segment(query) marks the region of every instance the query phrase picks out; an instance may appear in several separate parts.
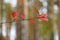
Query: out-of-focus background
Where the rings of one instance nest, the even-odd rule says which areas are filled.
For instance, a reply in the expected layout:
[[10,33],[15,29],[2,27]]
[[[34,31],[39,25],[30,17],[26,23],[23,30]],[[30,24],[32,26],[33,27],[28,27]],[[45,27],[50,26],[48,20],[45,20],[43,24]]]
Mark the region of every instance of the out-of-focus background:
[[[60,40],[60,0],[0,0],[0,40]],[[39,14],[37,13],[42,14],[47,14],[48,21],[42,21],[38,19],[34,19],[32,18],[37,18],[35,17]],[[18,16],[19,20],[15,21],[12,17],[12,15],[11,15],[13,11],[14,11],[18,12]],[[20,16],[21,14],[25,14],[25,16],[26,14],[25,19],[31,19],[35,20],[35,23],[34,21],[30,22],[29,20],[20,20]]]

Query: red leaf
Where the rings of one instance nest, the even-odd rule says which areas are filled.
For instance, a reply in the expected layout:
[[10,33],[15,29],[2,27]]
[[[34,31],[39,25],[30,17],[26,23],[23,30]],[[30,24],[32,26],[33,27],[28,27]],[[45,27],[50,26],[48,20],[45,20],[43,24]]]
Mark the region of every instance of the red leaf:
[[42,14],[38,16],[38,18],[45,17],[48,15],[46,14]]
[[46,17],[48,15],[46,14],[41,14],[41,16]]
[[21,14],[21,18],[24,19],[25,18],[25,14]]
[[33,20],[28,20],[33,23],[36,21],[32,19]]
[[17,16],[17,12],[12,12],[12,16],[15,17]]
[[17,20],[18,18],[18,13],[14,11],[13,13],[12,11],[12,16],[14,20]]
[[48,21],[48,18],[40,18],[40,20],[47,21]]

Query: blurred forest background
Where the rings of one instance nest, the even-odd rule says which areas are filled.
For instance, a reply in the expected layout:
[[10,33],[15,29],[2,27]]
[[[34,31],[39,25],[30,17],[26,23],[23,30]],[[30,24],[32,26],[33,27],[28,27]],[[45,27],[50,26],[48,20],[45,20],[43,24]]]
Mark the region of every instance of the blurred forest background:
[[[0,40],[60,40],[60,0],[0,0]],[[38,14],[39,12],[39,14],[44,13],[48,15],[48,17],[47,15],[48,21],[42,21],[38,19],[33,19],[36,21],[34,22],[33,23],[28,20],[19,20],[21,19],[17,20],[18,21],[13,20],[12,15],[11,15],[13,11],[17,11],[18,13],[18,18],[21,14],[25,14],[25,16],[26,14],[25,19],[31,19],[36,18],[36,17]]]

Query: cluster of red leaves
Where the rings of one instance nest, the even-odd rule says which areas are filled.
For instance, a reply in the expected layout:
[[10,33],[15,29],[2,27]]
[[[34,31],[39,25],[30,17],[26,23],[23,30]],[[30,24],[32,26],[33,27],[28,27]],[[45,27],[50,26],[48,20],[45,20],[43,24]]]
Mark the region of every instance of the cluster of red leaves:
[[[12,16],[14,20],[18,20],[18,13],[14,11],[13,13],[12,11]],[[21,19],[24,19],[26,17],[24,16],[26,15],[22,14],[20,15]]]
[[22,20],[23,19],[25,18],[25,14],[21,14],[20,16]]
[[47,14],[42,14],[38,16],[39,19],[44,21],[48,21],[48,18],[46,18],[47,16]]
[[17,12],[13,11],[15,12],[12,12],[12,16],[14,20],[17,20],[18,19],[18,15]]
[[[42,14],[38,16],[37,17],[37,18],[44,21],[48,21],[48,18],[46,18],[47,16],[47,14]],[[18,20],[18,13],[16,12],[12,12],[12,17],[15,19],[13,20]],[[25,18],[25,14],[21,14],[20,16],[22,20],[23,19]],[[28,21],[32,22],[36,22],[35,21],[34,19],[32,19]]]

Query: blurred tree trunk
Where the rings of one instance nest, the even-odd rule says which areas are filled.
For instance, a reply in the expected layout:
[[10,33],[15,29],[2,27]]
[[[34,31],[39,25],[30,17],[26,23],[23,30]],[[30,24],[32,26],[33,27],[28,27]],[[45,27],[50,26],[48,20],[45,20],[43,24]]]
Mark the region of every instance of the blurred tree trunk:
[[2,40],[2,22],[1,24],[2,20],[2,6],[3,0],[0,0],[0,40]]
[[48,15],[50,19],[50,23],[51,31],[51,36],[50,40],[54,40],[54,0],[48,0]]
[[59,40],[60,40],[60,0],[57,0],[58,6],[58,34]]
[[35,22],[33,22],[33,23],[29,21],[29,40],[36,40],[36,34],[35,36],[36,31],[35,27],[36,29],[36,19],[33,18],[36,18],[36,13],[35,13],[31,11],[35,11],[35,7],[34,6],[36,5],[33,5],[32,9],[33,7],[33,10],[29,8],[29,14],[28,15],[29,19],[35,20]]
[[[29,21],[29,40],[36,40],[36,19],[33,19],[36,18],[36,14],[34,14],[34,12],[33,13],[31,12],[31,9],[29,9],[30,12],[29,12],[29,19],[35,20],[35,22],[32,23],[32,22]],[[35,9],[33,9],[32,11],[34,10],[35,11]],[[34,16],[33,18],[31,17]],[[32,15],[32,16],[30,16],[30,15]],[[34,14],[34,15],[31,14]]]
[[22,26],[23,26],[21,22],[21,18],[20,15],[25,12],[24,11],[23,9],[25,9],[23,7],[24,3],[23,5],[23,0],[17,0],[17,6],[18,18],[19,18],[16,22],[16,29],[17,35],[16,33],[17,37],[16,35],[16,40],[22,40]]
[[29,19],[31,19],[35,21],[36,22],[31,23],[33,22],[29,22],[29,40],[38,40],[38,39],[37,36],[38,38],[37,34],[38,36],[37,31],[37,18],[36,20],[37,17],[39,12],[38,11],[42,5],[41,2],[37,1],[39,0],[34,0],[34,3],[32,4],[30,9],[29,10]]
[[[24,32],[25,30],[24,35],[24,40],[28,40],[29,28],[28,30],[29,26],[28,20],[24,20]],[[28,4],[28,0],[24,0],[24,9],[25,19],[28,19],[28,14],[29,10],[28,12],[28,6],[25,4]]]
[[7,35],[6,40],[10,40],[9,36],[11,27],[11,21],[12,19],[11,14],[12,12],[10,3],[7,3],[6,6],[6,26],[7,30],[6,28]]

